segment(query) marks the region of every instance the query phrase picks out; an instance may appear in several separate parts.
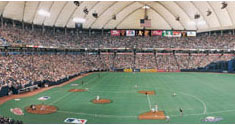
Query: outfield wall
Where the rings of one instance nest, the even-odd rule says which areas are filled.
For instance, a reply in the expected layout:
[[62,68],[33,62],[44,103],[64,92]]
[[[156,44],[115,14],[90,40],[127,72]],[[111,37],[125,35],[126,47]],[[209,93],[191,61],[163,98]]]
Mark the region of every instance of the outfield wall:
[[182,72],[179,70],[172,70],[158,69],[114,69],[115,72]]

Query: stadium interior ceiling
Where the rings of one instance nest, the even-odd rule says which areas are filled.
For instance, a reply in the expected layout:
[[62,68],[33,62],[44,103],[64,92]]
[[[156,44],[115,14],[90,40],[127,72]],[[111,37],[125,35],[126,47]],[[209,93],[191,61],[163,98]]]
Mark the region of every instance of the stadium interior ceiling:
[[[75,28],[74,19],[77,18],[85,19],[84,21],[83,28],[88,29],[88,28],[95,29],[141,29],[144,27],[140,27],[139,21],[144,18],[145,14],[144,6],[148,7],[147,11],[147,15],[149,19],[151,19],[152,23],[151,27],[145,29],[156,29],[191,30],[195,30],[198,32],[203,32],[215,30],[234,29],[235,27],[235,2],[231,1],[222,2],[218,1],[147,1],[149,2],[143,1],[80,1],[76,4],[74,4],[74,1],[0,1],[0,15],[4,18],[8,18],[32,24],[39,25],[60,27]],[[42,16],[38,13],[40,11],[47,16]],[[83,11],[87,8],[87,13]],[[97,13],[96,17],[93,13]]]

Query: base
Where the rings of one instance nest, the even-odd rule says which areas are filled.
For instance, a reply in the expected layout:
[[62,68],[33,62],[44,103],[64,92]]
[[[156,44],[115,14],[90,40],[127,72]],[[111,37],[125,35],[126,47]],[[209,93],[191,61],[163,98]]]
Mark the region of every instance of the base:
[[71,92],[84,92],[88,90],[85,89],[71,89],[67,91]]
[[149,91],[141,90],[143,91],[139,91],[137,92],[143,94],[154,95],[155,93],[155,91]]
[[143,120],[165,120],[166,118],[166,117],[163,111],[158,111],[156,112],[147,112],[139,115],[138,119]]
[[53,113],[57,111],[57,108],[54,106],[50,105],[38,104],[40,105],[35,105],[35,110],[34,110],[29,106],[25,108],[27,112],[34,114],[49,114]]
[[111,103],[111,100],[107,99],[101,99],[97,100],[95,99],[91,101],[95,104],[106,104]]

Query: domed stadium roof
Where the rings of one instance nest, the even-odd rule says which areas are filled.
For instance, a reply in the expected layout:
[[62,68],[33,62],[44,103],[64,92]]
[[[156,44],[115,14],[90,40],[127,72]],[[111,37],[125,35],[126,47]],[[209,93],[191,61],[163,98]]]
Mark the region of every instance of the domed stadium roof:
[[[74,18],[82,18],[86,20],[83,25],[83,28],[106,29],[112,29],[116,27],[118,29],[143,29],[140,26],[140,19],[144,19],[145,11],[144,7],[146,4],[149,8],[147,10],[147,14],[152,23],[151,29],[163,29],[186,30],[197,30],[198,32],[214,30],[231,29],[235,28],[235,2],[229,1],[226,2],[227,6],[223,9],[220,8],[223,6],[222,2],[204,1],[200,2],[194,1],[166,1],[162,2],[158,1],[142,1],[144,2],[138,1],[79,1],[80,5],[76,6],[73,1],[27,1],[9,2],[5,1],[0,3],[0,13],[3,17],[26,22],[40,25],[62,27],[75,27]],[[39,10],[43,10],[48,16],[43,16],[39,14]],[[98,13],[98,18],[94,18],[92,14],[94,12]],[[85,6],[89,12],[86,16],[83,10],[84,10]],[[195,20],[195,15],[199,15],[201,16]],[[114,14],[116,16],[116,20],[112,19]],[[178,20],[175,18],[179,17]]]

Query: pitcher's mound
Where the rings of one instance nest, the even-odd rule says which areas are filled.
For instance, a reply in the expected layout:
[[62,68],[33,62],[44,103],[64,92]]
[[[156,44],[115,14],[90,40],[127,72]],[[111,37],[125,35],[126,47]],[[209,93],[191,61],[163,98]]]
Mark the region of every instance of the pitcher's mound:
[[156,112],[148,112],[141,114],[140,114],[138,118],[141,120],[165,120],[166,118],[166,117],[163,111],[160,111]]
[[149,91],[141,90],[143,91],[139,91],[137,92],[143,94],[154,95],[155,93],[155,91]]
[[95,99],[91,101],[95,104],[106,104],[111,103],[111,100],[107,99],[101,99],[97,100]]
[[29,106],[28,106],[25,108],[27,112],[34,114],[49,114],[53,113],[57,111],[57,108],[54,106],[50,105],[38,104],[40,105],[35,105],[35,109],[34,110]]
[[88,90],[85,89],[70,89],[69,92],[84,92]]

